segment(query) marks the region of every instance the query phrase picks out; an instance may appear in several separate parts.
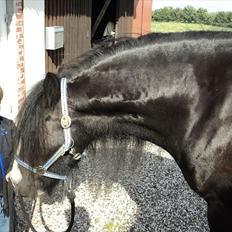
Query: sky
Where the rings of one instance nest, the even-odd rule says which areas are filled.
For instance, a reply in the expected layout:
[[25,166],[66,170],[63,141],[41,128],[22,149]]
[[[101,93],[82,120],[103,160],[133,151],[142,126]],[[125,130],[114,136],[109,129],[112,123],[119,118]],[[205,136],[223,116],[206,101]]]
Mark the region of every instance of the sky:
[[232,11],[232,0],[153,0],[153,10],[165,7],[166,6],[178,7],[182,8],[188,5],[190,5],[196,8],[204,8],[208,10],[208,12],[228,11]]

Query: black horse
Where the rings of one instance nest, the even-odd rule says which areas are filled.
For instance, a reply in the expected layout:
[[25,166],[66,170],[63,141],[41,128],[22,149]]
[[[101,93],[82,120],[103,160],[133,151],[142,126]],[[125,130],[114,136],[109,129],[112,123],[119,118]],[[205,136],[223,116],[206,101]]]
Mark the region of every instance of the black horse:
[[[36,168],[45,163],[64,142],[63,130],[60,124],[60,118],[65,119],[62,123],[63,128],[69,128],[73,141],[62,153],[81,153],[93,142],[103,138],[111,138],[117,140],[122,140],[132,137],[142,140],[149,141],[165,149],[171,154],[182,171],[184,176],[191,188],[208,202],[208,220],[211,231],[232,231],[232,134],[230,130],[232,125],[232,33],[222,32],[189,32],[187,33],[161,34],[153,34],[141,37],[139,39],[120,42],[111,47],[97,48],[62,66],[59,71],[58,76],[48,73],[44,81],[38,83],[27,98],[24,105],[18,115],[17,160],[23,160],[30,168],[23,167],[19,161],[14,162],[11,174],[11,179],[19,193],[27,195],[33,192],[35,187],[50,189],[54,182],[36,174],[41,174],[41,168]],[[60,82],[66,77],[68,95],[67,102],[69,114],[64,115],[61,97]],[[51,168],[62,175],[67,170],[64,164],[70,162],[70,156],[66,155],[59,159]],[[73,123],[70,127],[69,115]]]

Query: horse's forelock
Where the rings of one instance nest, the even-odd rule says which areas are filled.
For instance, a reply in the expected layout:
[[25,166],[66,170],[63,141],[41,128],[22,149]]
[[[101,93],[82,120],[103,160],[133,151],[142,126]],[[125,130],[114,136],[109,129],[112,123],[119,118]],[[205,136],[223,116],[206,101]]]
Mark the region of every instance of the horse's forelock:
[[16,122],[17,127],[16,140],[16,151],[19,146],[20,148],[20,154],[18,154],[21,158],[31,163],[32,166],[38,154],[43,148],[44,144],[44,138],[40,136],[43,131],[44,127],[44,119],[45,107],[43,93],[44,92],[43,87],[43,81],[39,81],[34,87],[29,94],[21,108],[18,114]]

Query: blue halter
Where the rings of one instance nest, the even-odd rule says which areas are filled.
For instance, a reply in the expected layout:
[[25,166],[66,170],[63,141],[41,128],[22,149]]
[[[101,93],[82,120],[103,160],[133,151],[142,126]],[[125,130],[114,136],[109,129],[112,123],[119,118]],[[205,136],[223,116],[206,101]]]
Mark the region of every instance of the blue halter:
[[[63,180],[67,180],[67,176],[60,175],[52,172],[47,171],[54,163],[68,151],[72,148],[74,142],[71,136],[71,119],[68,113],[67,96],[67,82],[66,78],[62,78],[61,81],[61,106],[62,110],[61,125],[63,129],[64,135],[64,142],[61,146],[45,164],[41,166],[35,168],[29,165],[29,164],[22,160],[17,156],[16,155],[15,160],[18,164],[31,172],[44,176],[55,179]],[[81,155],[77,154],[72,158],[76,159],[79,159]]]

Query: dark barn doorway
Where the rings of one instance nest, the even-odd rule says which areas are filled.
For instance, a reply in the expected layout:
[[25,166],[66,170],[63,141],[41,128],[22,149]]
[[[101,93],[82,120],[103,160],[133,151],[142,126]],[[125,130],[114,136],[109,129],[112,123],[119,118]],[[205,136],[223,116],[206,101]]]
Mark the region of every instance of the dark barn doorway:
[[[96,41],[101,40],[104,36],[104,32],[108,23],[110,22],[113,23],[113,24],[115,28],[116,20],[117,5],[118,1],[112,0],[111,0],[105,12],[102,17],[98,26],[95,33],[94,33],[92,37],[92,41]],[[91,19],[92,27],[93,29],[93,27],[103,8],[103,7],[107,0],[92,0],[92,21]]]

